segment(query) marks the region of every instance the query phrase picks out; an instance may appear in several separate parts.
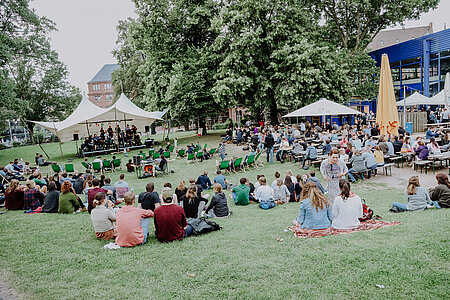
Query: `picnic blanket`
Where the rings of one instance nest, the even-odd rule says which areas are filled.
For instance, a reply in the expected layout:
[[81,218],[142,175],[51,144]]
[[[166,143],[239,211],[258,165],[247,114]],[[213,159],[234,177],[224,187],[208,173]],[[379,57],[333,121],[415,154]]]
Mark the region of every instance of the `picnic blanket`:
[[359,231],[368,231],[379,228],[397,225],[402,224],[396,221],[392,222],[376,220],[369,220],[365,222],[361,222],[358,228],[345,230],[339,230],[331,228],[324,230],[315,230],[303,229],[297,226],[289,227],[289,230],[293,232],[295,236],[301,238],[316,237],[320,237],[324,236],[344,234],[351,233]]

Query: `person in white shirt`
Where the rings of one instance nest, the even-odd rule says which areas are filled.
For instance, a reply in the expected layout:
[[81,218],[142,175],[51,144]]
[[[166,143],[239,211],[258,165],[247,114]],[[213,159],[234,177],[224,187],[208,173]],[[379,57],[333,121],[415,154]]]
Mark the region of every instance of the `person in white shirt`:
[[359,218],[363,217],[363,210],[362,203],[360,197],[354,194],[350,189],[350,183],[345,179],[341,179],[339,182],[339,187],[341,192],[340,195],[335,198],[332,209],[333,217],[332,226],[334,229],[343,230],[353,229],[358,227],[360,223]]
[[287,175],[285,176],[290,176],[291,180],[294,184],[294,186],[297,182],[297,179],[294,175],[293,177],[293,173],[292,171],[288,169],[289,170],[286,170],[285,174]]
[[92,162],[99,162],[100,164],[101,169],[102,167],[103,161],[102,160],[100,156],[99,156]]
[[272,191],[277,184],[277,179],[279,179],[281,175],[277,170],[274,175],[275,176],[275,180],[273,181],[271,185],[271,186]]
[[266,184],[266,178],[264,177],[260,177],[259,180],[259,186],[256,191],[256,195],[255,195],[258,202],[265,201],[272,201],[272,191],[271,187]]

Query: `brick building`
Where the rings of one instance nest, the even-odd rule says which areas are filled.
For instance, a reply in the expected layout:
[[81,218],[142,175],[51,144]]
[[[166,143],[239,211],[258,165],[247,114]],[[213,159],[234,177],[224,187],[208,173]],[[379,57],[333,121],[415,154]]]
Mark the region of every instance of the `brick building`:
[[105,64],[101,69],[94,77],[91,81],[88,82],[88,96],[90,101],[100,107],[105,108],[111,106],[113,102],[114,97],[114,93],[111,76],[113,71],[119,68],[119,65],[115,64]]

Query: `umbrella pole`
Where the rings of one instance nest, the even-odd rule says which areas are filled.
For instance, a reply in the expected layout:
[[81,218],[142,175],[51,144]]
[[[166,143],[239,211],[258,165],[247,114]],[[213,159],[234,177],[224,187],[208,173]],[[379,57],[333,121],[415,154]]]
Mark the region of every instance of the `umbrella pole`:
[[404,88],[403,99],[404,103],[403,108],[403,128],[406,129],[406,85],[404,85],[403,88]]

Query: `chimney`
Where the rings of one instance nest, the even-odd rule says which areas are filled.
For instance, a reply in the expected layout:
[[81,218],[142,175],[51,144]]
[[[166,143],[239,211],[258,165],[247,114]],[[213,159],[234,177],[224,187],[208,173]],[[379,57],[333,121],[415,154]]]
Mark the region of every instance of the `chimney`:
[[429,31],[428,29],[430,35],[431,34],[433,33],[433,24],[434,23],[430,22],[428,28],[429,26]]

